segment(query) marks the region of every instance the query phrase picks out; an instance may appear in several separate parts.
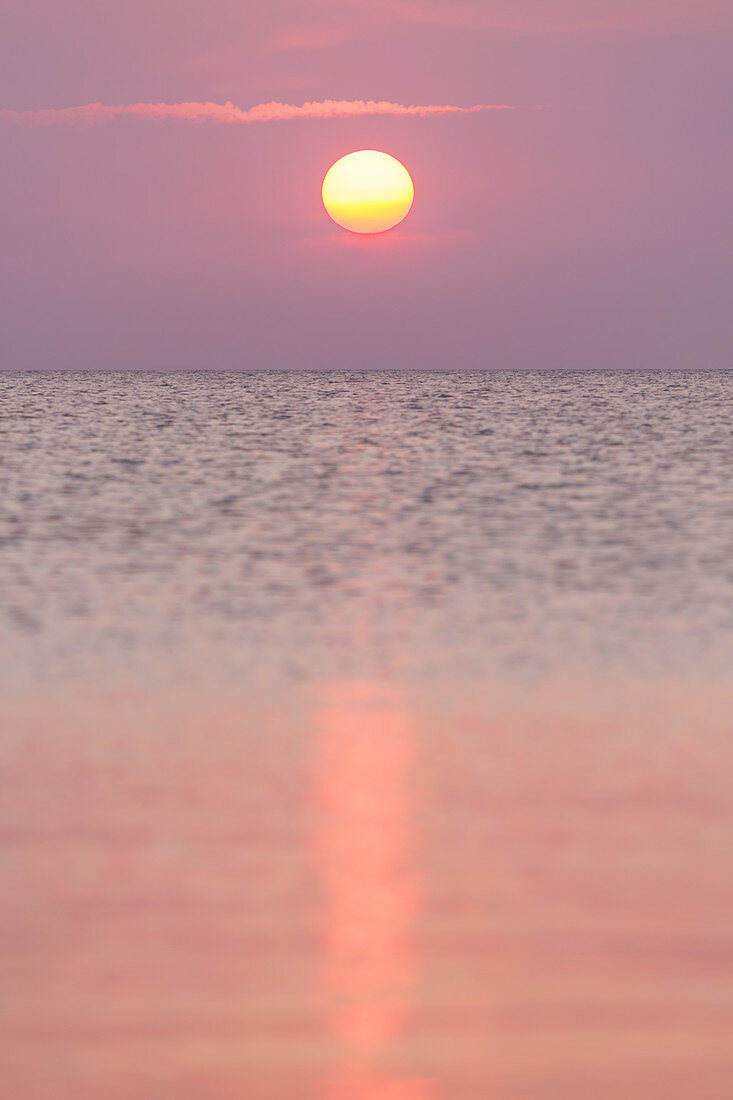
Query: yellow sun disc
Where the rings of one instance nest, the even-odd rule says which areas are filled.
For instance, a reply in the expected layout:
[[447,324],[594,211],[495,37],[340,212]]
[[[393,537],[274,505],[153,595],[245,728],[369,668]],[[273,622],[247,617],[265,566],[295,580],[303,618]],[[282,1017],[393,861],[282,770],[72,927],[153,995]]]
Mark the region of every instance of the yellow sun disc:
[[328,171],[323,182],[322,191],[323,203],[328,214],[338,225],[352,232],[366,234],[383,232],[400,223],[410,210],[414,197],[414,187],[409,172],[397,159],[383,152],[372,150],[363,150],[341,157]]

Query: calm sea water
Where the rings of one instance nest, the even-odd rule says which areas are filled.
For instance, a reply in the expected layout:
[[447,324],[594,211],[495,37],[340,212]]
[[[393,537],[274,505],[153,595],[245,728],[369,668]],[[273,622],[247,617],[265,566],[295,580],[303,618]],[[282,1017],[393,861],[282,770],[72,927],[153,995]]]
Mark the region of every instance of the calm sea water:
[[229,1100],[588,1100],[728,1100],[733,1086],[733,687],[733,372],[387,373],[44,373],[0,375],[0,645],[3,878],[3,1067],[10,1094],[24,1100]]
[[733,373],[199,373],[187,374],[31,374],[2,376],[0,497],[2,505],[3,678],[142,674],[250,677],[256,670],[286,676],[379,667],[426,671],[523,666],[534,671],[583,665],[728,670],[733,623],[733,442],[730,419]]

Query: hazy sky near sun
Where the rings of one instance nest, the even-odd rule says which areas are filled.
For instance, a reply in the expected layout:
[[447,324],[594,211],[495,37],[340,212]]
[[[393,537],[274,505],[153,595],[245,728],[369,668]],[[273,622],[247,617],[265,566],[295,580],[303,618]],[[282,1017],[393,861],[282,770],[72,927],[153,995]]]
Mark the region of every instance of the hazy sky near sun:
[[[733,172],[729,117],[733,6],[726,0],[135,0],[4,0],[0,17],[0,368],[511,367],[726,367],[730,365],[731,203]],[[370,147],[386,150],[407,164],[416,186],[414,210],[397,230],[369,240],[348,235],[329,221],[320,203],[320,182],[332,162],[349,151]],[[272,101],[298,105],[327,100],[372,100],[411,105],[510,104],[528,109],[428,115],[370,114],[237,124],[124,114],[100,124],[20,121],[12,114],[108,104],[231,103],[244,111]]]

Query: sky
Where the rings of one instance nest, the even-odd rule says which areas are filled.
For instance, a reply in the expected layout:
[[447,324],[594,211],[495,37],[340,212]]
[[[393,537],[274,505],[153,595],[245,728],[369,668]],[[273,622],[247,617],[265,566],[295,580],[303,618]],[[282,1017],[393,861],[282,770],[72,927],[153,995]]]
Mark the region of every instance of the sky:
[[[730,124],[733,5],[725,0],[107,0],[3,0],[0,22],[0,369],[26,369],[729,368],[733,153]],[[319,194],[323,177],[336,158],[360,148],[379,148],[399,158],[412,174],[417,198],[401,226],[375,238],[347,234],[326,217]],[[511,110],[443,111],[476,106],[516,108]]]

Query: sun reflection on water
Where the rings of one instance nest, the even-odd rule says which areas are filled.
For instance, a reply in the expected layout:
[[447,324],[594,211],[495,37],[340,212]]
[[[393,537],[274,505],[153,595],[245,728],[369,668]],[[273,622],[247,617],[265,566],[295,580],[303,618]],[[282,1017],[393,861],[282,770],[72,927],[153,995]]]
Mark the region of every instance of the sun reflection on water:
[[416,755],[416,739],[408,712],[395,691],[371,682],[336,682],[322,689],[316,714],[313,856],[325,898],[326,923],[323,980],[330,1032],[338,1061],[324,1091],[324,1100],[438,1100],[434,1082],[399,1077],[393,1070],[398,1040],[409,1021],[419,966],[413,931],[420,905],[421,885],[416,856],[415,805],[410,778]]

